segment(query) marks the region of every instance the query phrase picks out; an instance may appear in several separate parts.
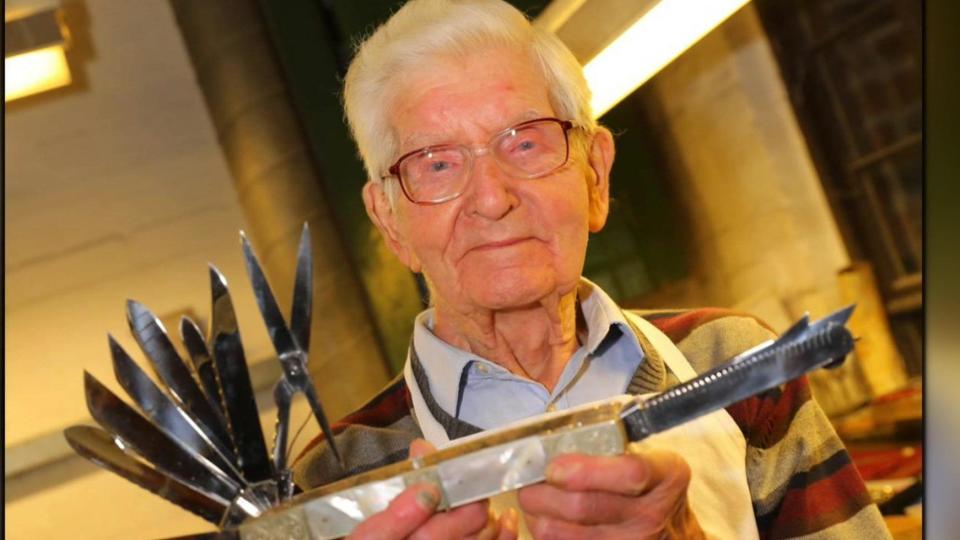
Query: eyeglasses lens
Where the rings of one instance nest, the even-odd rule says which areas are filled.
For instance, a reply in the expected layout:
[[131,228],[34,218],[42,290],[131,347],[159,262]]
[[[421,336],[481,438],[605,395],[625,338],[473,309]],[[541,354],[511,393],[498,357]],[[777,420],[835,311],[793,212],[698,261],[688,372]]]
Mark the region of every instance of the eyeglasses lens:
[[[488,147],[504,172],[518,177],[532,178],[550,173],[565,163],[568,152],[565,129],[559,121],[545,120],[515,127],[500,133],[491,141]],[[474,153],[467,147],[456,145],[445,145],[427,148],[404,159],[400,164],[400,176],[407,194],[416,202],[439,202],[453,198],[460,194],[468,181]]]

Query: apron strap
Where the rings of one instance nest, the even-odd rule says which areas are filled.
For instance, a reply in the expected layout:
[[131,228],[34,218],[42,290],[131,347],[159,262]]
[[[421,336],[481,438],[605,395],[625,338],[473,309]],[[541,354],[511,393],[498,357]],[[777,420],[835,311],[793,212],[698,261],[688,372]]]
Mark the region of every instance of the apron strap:
[[[635,383],[640,384],[644,379],[640,372],[647,360],[652,359],[660,363],[661,371],[664,364],[675,377],[681,382],[689,380],[697,376],[695,372],[676,345],[662,332],[651,323],[640,316],[628,310],[624,310],[625,317],[636,335],[646,356],[645,360],[638,369],[631,384],[631,388]],[[666,374],[663,373],[661,383],[662,387],[647,391],[662,391],[667,386]],[[653,373],[651,368],[647,373]]]
[[[451,415],[440,406],[430,390],[429,380],[416,351],[411,342],[410,351],[410,364],[414,378],[426,405],[430,413],[442,427],[450,440],[477,433],[483,430],[476,426]],[[463,386],[463,379],[460,386]]]

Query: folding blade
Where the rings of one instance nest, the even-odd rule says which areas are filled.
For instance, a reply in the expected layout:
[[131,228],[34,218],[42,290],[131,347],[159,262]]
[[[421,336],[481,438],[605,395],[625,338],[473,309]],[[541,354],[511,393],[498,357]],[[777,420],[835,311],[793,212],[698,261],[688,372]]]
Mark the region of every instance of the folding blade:
[[87,406],[94,419],[109,432],[114,434],[162,472],[176,479],[221,504],[228,506],[240,494],[240,486],[210,463],[182,449],[177,443],[115,395],[94,377],[85,370],[84,377]]
[[801,338],[808,330],[810,326],[809,319],[809,315],[805,313],[801,318],[783,333],[779,337],[776,341],[783,342],[781,343]]
[[180,402],[189,413],[212,432],[222,447],[226,448],[230,439],[227,426],[223,425],[177,351],[159,320],[152,312],[139,302],[128,300],[127,305],[128,323],[137,342],[174,398]]
[[815,369],[841,361],[853,349],[853,337],[844,326],[853,306],[839,311],[812,325],[808,325],[805,317],[782,337],[771,344],[733,362],[718,367],[649,399],[636,401],[625,408],[622,415],[628,438],[636,441],[776,387]]
[[233,464],[234,457],[232,450],[220,447],[210,432],[181,408],[152,381],[114,339],[110,336],[109,341],[115,375],[118,381],[144,414],[151,419],[153,423],[188,452],[209,462],[237,482],[243,484],[244,480]]
[[223,395],[229,428],[233,435],[239,464],[245,478],[252,483],[274,479],[272,463],[269,458],[243,350],[232,300],[224,276],[211,264],[210,274],[212,297],[211,349]]
[[241,231],[241,241],[247,269],[257,303],[267,327],[271,340],[279,356],[297,353],[305,353],[305,349],[300,346],[287,326],[275,297],[259,262],[245,234]]
[[296,342],[305,352],[309,350],[311,323],[312,299],[312,249],[308,224],[304,223],[298,250],[296,271],[293,296],[291,308],[290,327]]
[[194,321],[184,315],[180,321],[180,330],[181,338],[197,373],[207,398],[222,424],[227,427],[225,409],[219,382],[213,362],[202,332]]
[[71,447],[80,455],[96,464],[185,509],[214,524],[218,524],[228,508],[224,504],[163,473],[159,472],[121,450],[109,433],[93,426],[74,426],[65,430],[64,435]]

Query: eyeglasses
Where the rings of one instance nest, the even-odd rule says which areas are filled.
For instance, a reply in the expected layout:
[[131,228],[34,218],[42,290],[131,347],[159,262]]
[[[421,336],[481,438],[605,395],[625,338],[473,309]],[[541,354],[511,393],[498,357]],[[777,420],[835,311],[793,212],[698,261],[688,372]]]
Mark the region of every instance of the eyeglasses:
[[426,205],[443,203],[462,195],[470,178],[474,159],[490,152],[503,171],[513,176],[523,178],[535,178],[549,174],[566,164],[569,156],[568,132],[573,126],[572,122],[553,118],[540,118],[517,124],[494,135],[485,146],[476,148],[455,144],[429,146],[404,154],[389,169],[389,175],[397,178],[406,197],[413,203]]

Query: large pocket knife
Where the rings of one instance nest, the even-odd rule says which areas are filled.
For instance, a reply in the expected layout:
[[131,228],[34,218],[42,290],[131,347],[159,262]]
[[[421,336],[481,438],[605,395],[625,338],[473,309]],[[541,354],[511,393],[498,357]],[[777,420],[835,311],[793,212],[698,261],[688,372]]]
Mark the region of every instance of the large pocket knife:
[[[346,536],[361,522],[383,509],[408,486],[425,481],[437,485],[443,495],[438,509],[452,508],[543,481],[550,458],[565,453],[614,455],[626,452],[628,445],[779,386],[817,368],[838,366],[853,347],[854,339],[845,325],[854,309],[852,305],[813,323],[805,316],[775,340],[767,341],[688,381],[653,396],[620,395],[598,403],[536,417],[501,429],[479,433],[428,455],[382,467],[299,494],[293,492],[286,456],[290,396],[303,391],[338,463],[343,463],[306,368],[310,308],[309,235],[305,226],[301,239],[290,328],[286,325],[249,243],[243,238],[243,250],[257,300],[284,371],[274,393],[278,409],[277,435],[270,460],[266,453],[225,280],[213,269],[214,326],[205,349],[203,340],[186,344],[193,361],[180,360],[161,326],[137,303],[128,304],[132,330],[164,384],[158,389],[111,338],[110,342],[117,376],[137,407],[129,406],[86,373],[88,408],[103,429],[79,425],[66,430],[66,438],[79,454],[217,525],[218,530],[195,538],[286,539],[331,539]],[[185,323],[184,341],[197,341],[196,332]]]

